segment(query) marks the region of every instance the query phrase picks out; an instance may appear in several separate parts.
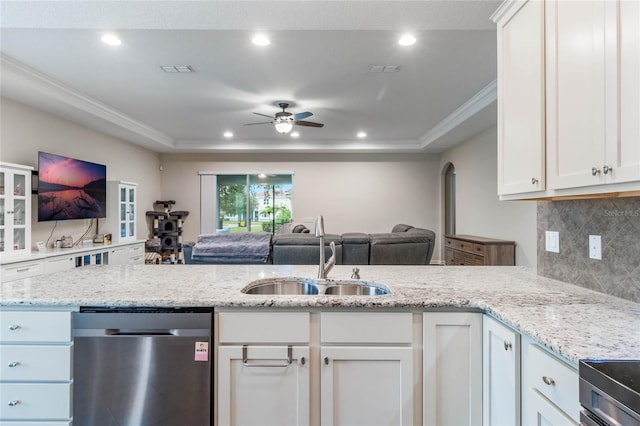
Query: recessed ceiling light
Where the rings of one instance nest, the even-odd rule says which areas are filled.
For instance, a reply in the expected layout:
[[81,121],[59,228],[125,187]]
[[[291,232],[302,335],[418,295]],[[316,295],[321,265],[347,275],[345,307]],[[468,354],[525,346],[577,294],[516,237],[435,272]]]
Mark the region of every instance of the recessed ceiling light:
[[101,39],[104,43],[113,46],[118,46],[122,44],[122,42],[116,35],[112,34],[105,34]]
[[402,45],[403,46],[408,46],[412,45],[416,43],[416,39],[413,35],[409,34],[405,34],[398,40],[398,44]]
[[300,135],[300,133],[296,131],[293,132],[289,135],[293,138],[298,138]]
[[223,134],[224,137],[227,138],[232,138],[234,136],[232,132],[228,131],[225,131]]
[[270,41],[265,35],[261,34],[257,34],[259,35],[255,35],[252,39],[253,44],[260,46],[268,46],[270,43]]
[[363,139],[361,138],[365,138],[367,137],[367,133],[363,131],[361,131],[357,133],[357,137]]

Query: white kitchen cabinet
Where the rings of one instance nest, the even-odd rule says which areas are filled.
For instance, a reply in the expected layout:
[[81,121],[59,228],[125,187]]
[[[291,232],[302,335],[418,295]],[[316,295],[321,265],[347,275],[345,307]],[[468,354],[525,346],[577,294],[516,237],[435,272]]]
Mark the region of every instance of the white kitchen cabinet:
[[521,425],[520,399],[520,334],[494,319],[486,315],[483,318],[483,425]]
[[436,426],[449,425],[477,425],[482,423],[482,313],[457,313],[449,312],[443,313],[429,312],[423,314],[423,424]]
[[498,63],[498,189],[498,195],[535,192],[545,189],[545,97],[544,42],[544,1],[526,0],[517,2],[506,2],[492,17],[497,23]]
[[137,185],[136,183],[120,181],[109,181],[107,187],[107,216],[103,228],[105,232],[112,233],[112,242],[119,242],[136,241],[136,211]]
[[144,245],[143,241],[138,243],[126,244],[111,248],[109,251],[109,264],[121,265],[130,264],[144,264]]
[[523,425],[577,425],[579,421],[580,406],[579,401],[579,382],[578,373],[575,367],[568,364],[535,343],[529,338],[524,338],[522,346],[522,407]]
[[14,310],[4,307],[0,312],[0,358],[2,362],[0,378],[0,393],[2,400],[0,407],[0,424],[58,425],[69,424],[71,419],[72,381],[73,375],[72,362],[73,356],[72,333],[72,312],[64,310]]
[[44,270],[44,265],[42,260],[38,259],[28,260],[11,262],[0,265],[0,281],[5,282],[36,276],[42,274]]
[[309,424],[309,346],[256,346],[252,345],[242,346],[233,346],[219,347],[217,359],[218,367],[217,373],[218,379],[218,425],[275,425],[296,425],[303,426]]
[[32,167],[0,162],[0,259],[13,257],[28,256],[31,252],[31,177]]
[[421,382],[413,375],[413,315],[407,312],[390,313],[352,312],[322,312],[321,317],[321,329],[320,416],[322,425],[413,425],[414,407],[414,388]]
[[[553,0],[547,2],[546,10],[547,28],[547,97],[548,187],[558,189],[640,181],[640,91],[640,45],[638,27],[640,23],[640,6],[634,1],[610,1],[570,2]],[[608,192],[606,185],[601,191]]]
[[240,311],[217,313],[215,321],[217,325],[216,389],[217,401],[216,414],[219,425],[308,425],[310,405],[310,333],[310,314],[306,312],[270,312]]

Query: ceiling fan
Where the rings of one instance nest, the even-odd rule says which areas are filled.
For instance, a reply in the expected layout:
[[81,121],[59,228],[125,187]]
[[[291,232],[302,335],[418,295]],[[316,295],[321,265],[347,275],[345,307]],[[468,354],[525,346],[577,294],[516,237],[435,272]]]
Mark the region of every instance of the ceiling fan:
[[281,112],[277,112],[273,117],[271,116],[255,112],[253,114],[271,118],[271,121],[252,123],[248,123],[244,125],[270,124],[274,124],[276,131],[282,134],[286,134],[290,132],[295,124],[296,125],[310,127],[323,127],[325,124],[309,121],[305,121],[304,119],[313,115],[311,112],[303,112],[295,114],[285,111],[289,106],[289,103],[281,102],[277,104],[282,110]]

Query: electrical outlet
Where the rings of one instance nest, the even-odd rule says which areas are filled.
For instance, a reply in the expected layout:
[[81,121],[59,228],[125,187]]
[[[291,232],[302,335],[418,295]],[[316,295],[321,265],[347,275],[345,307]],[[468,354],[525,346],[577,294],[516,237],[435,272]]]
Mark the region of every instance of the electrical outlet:
[[589,256],[591,259],[602,260],[601,239],[601,235],[589,235]]
[[555,231],[546,231],[545,233],[546,249],[547,252],[551,252],[558,253],[560,252],[559,247],[559,232]]

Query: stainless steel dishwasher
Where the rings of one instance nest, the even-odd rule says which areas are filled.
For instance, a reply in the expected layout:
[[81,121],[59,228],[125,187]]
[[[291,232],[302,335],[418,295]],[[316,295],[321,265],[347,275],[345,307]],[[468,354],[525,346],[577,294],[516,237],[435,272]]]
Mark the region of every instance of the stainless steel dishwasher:
[[211,336],[213,315],[211,309],[83,308],[74,317],[74,377],[73,424],[79,426],[104,426],[108,425],[133,426],[208,426],[212,424],[212,355]]

